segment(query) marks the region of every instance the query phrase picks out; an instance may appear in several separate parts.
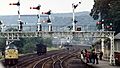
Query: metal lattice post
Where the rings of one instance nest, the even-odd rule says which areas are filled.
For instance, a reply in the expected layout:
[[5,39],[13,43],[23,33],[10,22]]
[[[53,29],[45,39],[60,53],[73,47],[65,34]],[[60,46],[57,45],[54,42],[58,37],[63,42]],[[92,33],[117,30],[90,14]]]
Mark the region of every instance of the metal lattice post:
[[110,56],[110,63],[111,65],[115,65],[115,61],[114,54],[114,33],[111,34],[113,35],[109,37],[111,41],[111,45]]

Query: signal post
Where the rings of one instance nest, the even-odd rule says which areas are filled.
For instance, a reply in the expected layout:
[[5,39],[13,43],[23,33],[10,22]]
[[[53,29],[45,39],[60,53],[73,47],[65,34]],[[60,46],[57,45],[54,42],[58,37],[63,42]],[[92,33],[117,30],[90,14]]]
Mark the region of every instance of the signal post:
[[48,15],[48,20],[44,21],[48,23],[48,31],[52,31],[52,27],[51,16],[51,10],[47,11],[49,12],[42,12],[42,14],[44,14]]
[[39,4],[38,6],[34,7],[30,7],[30,9],[34,9],[38,10],[38,16],[37,14],[38,19],[37,24],[37,31],[42,31],[42,26],[40,20],[40,9],[41,5]]

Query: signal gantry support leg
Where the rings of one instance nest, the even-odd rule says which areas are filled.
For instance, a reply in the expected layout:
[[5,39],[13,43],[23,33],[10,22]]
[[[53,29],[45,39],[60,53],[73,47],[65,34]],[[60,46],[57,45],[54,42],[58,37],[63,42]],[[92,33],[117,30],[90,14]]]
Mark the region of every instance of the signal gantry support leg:
[[111,41],[111,45],[110,56],[110,63],[111,65],[115,65],[115,61],[114,54],[114,36],[110,36],[112,37],[109,37]]

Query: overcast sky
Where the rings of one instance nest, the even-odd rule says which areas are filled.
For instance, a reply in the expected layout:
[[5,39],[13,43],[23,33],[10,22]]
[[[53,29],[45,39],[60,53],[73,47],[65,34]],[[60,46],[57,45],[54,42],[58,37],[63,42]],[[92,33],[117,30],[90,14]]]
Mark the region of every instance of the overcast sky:
[[[86,11],[90,11],[92,8],[94,3],[93,0],[24,0],[20,0],[21,5],[21,9],[20,13],[23,15],[24,14],[36,14],[39,12],[36,10],[31,10],[30,7],[37,6],[39,3],[41,6],[41,12],[44,12],[50,10],[48,9],[52,10],[53,13],[65,13],[72,12],[72,3],[75,3],[76,4],[80,1],[81,2],[82,1],[82,3],[77,7],[75,11],[77,12]],[[0,0],[0,15],[17,15],[18,6],[17,8],[17,6],[9,5],[9,3],[16,3],[19,1],[17,0]]]

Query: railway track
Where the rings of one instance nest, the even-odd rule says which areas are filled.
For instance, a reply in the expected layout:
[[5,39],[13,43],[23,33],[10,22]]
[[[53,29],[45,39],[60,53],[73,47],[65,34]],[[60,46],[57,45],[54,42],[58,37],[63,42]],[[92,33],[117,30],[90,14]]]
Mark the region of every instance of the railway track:
[[[36,62],[37,64],[37,61],[41,60],[47,57],[51,56],[60,52],[64,51],[65,50],[62,50],[58,51],[52,51],[47,53],[47,54],[39,56],[35,54],[29,55],[27,55],[23,57],[19,58],[19,60],[17,64],[12,66],[4,65],[5,67],[6,68],[33,68],[30,66],[33,66]],[[4,60],[3,63],[4,64]]]
[[33,68],[64,68],[64,63],[63,62],[73,56],[73,54],[72,53],[74,52],[69,53],[68,52],[68,51],[61,53],[54,55],[53,55],[50,57],[45,58],[42,60],[41,60],[34,65]]
[[53,68],[52,65],[55,61],[53,58],[54,57],[55,58],[59,55],[65,54],[63,53],[65,52],[60,53],[62,52],[55,54],[51,56],[50,56],[38,61],[32,68],[40,68],[38,67],[43,68]]
[[78,52],[80,51],[76,50],[61,50],[59,51],[55,51],[49,52],[46,54],[40,56],[36,55],[29,55],[29,57],[22,57],[19,61],[19,63],[13,66],[6,66],[6,68],[68,68],[67,64],[68,66],[68,60],[69,60],[77,55],[74,55]]

